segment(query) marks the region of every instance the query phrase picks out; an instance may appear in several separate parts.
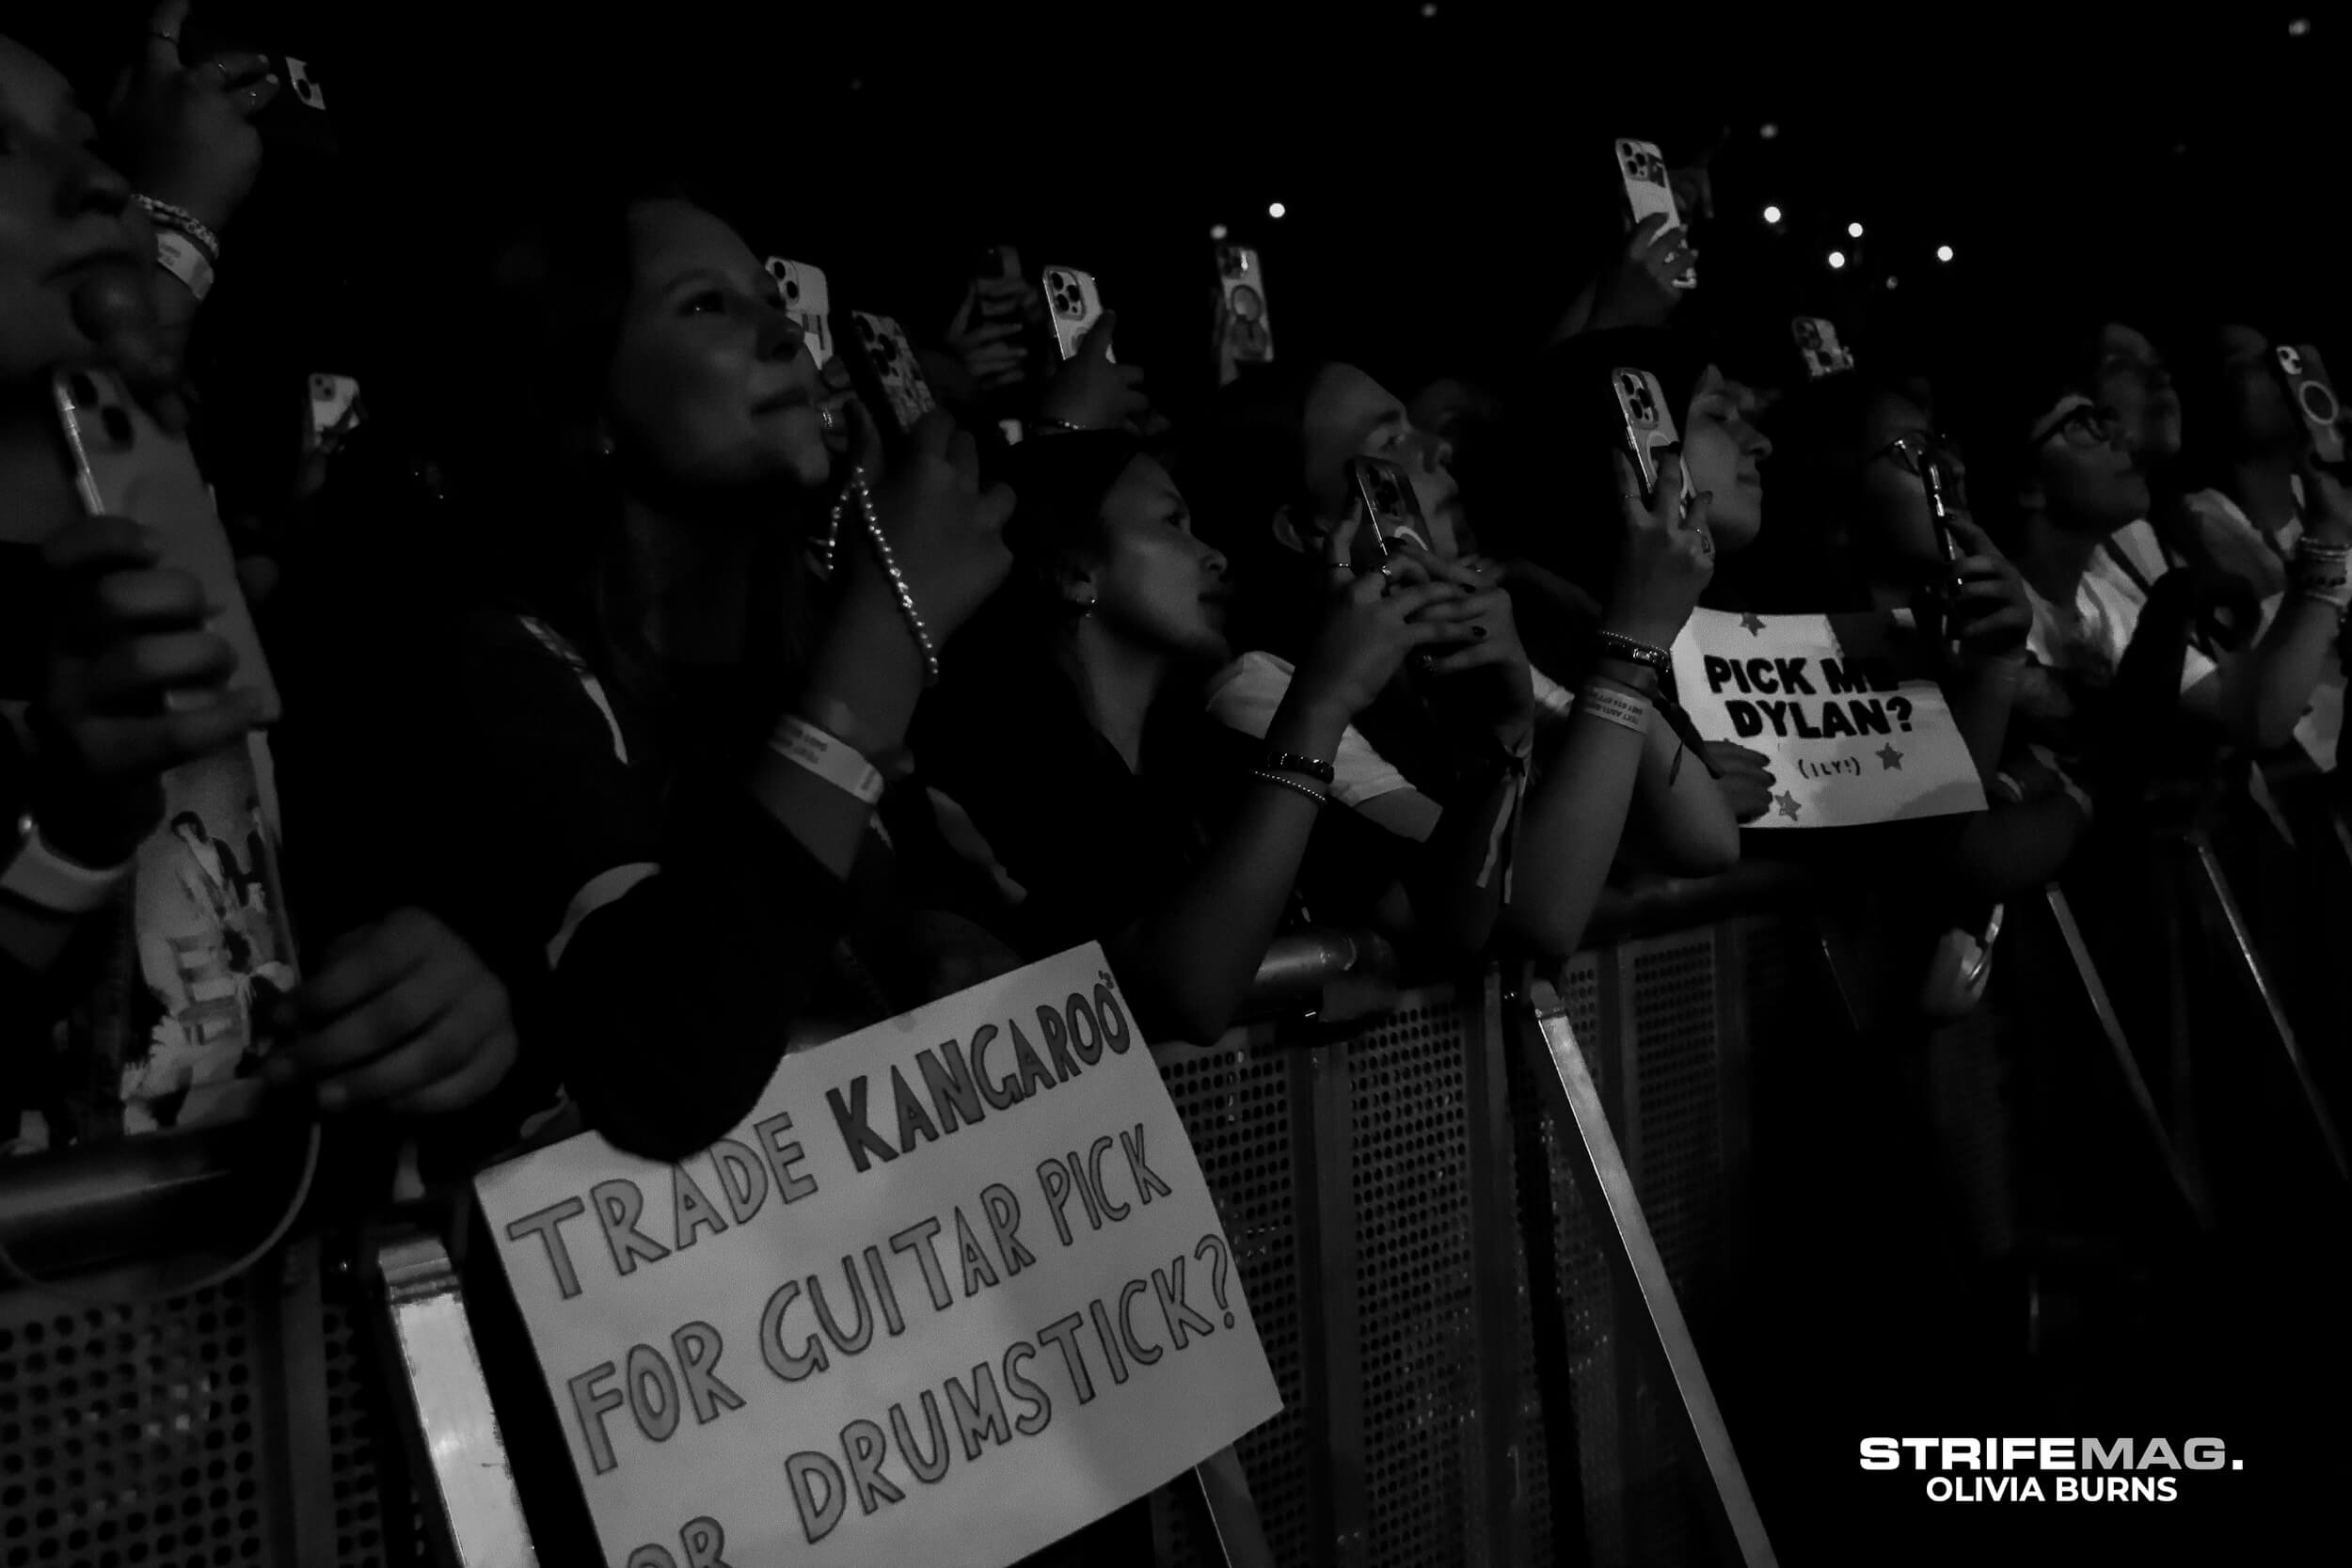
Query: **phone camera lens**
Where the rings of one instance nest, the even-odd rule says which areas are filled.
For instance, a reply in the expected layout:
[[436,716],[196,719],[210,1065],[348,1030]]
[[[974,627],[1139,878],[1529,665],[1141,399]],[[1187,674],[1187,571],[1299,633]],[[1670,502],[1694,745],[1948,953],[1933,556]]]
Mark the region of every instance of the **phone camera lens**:
[[2301,402],[2308,419],[2318,423],[2333,423],[2341,412],[2339,404],[2329,388],[2316,382],[2306,382],[2301,388]]

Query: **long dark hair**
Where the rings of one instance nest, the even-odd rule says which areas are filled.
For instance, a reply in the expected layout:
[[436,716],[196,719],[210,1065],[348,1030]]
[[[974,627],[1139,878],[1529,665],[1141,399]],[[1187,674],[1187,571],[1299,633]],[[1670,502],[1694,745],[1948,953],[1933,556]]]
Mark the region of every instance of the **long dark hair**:
[[[675,704],[674,674],[636,641],[644,601],[626,562],[621,529],[626,481],[617,460],[599,450],[598,429],[635,270],[630,214],[646,201],[674,200],[711,209],[684,185],[654,172],[626,169],[607,182],[541,206],[500,239],[482,272],[482,286],[453,316],[470,364],[468,396],[442,399],[435,416],[434,444],[447,468],[453,499],[480,537],[497,586],[576,645],[598,674],[657,718]],[[805,668],[815,594],[801,550],[805,520],[760,532],[752,569],[755,582],[776,584],[776,592],[755,594],[741,668],[757,675],[743,706],[770,710],[786,698]],[[773,716],[746,712],[747,725]]]

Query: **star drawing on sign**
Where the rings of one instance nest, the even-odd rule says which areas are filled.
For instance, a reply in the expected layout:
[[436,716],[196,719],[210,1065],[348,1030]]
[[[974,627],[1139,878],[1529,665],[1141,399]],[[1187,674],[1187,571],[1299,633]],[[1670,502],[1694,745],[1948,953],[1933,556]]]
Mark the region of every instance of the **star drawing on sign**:
[[1900,770],[1903,753],[1890,743],[1880,750],[1876,754],[1883,763],[1883,770]]
[[1751,634],[1759,636],[1764,626],[1763,619],[1752,611],[1743,614],[1740,625]]
[[1792,821],[1797,818],[1802,808],[1791,793],[1784,792],[1776,799],[1776,809]]

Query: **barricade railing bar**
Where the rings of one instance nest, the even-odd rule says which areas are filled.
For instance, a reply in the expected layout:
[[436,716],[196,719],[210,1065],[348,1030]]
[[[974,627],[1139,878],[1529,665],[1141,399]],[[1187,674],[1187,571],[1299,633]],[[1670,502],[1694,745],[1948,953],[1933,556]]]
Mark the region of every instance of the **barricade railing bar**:
[[[1669,885],[1604,911],[1614,944],[1585,952],[1543,984],[1506,985],[1500,970],[1398,990],[1393,954],[1376,939],[1329,931],[1286,935],[1262,971],[1250,1024],[1210,1045],[1168,1044],[1154,1052],[1212,1187],[1283,1402],[1283,1412],[1154,1498],[1162,1562],[1391,1566],[1582,1560],[1607,1568],[1774,1560],[1687,1321],[1742,1287],[1751,1063],[1823,1002],[1812,922],[1787,914],[1790,879],[1769,868],[1718,884]],[[538,1560],[449,1243],[428,1224],[301,1235],[240,1280],[160,1300],[86,1307],[22,1288],[0,1292],[0,1517],[25,1521],[0,1547],[0,1566],[172,1560],[192,1518],[229,1520],[235,1560],[305,1568],[523,1568]],[[173,1134],[0,1170],[0,1240],[97,1290],[170,1278],[148,1257],[222,1227],[259,1164],[235,1129]],[[2210,1226],[2214,1198],[2168,1124],[2063,894],[2043,900],[2127,1103],[2184,1208]],[[2193,864],[2217,893],[2201,895],[2299,1068],[2293,1036],[2209,845]],[[2323,1136],[2333,1130],[2306,1070],[2298,1074]],[[1711,1512],[1717,1543],[1688,1532]]]

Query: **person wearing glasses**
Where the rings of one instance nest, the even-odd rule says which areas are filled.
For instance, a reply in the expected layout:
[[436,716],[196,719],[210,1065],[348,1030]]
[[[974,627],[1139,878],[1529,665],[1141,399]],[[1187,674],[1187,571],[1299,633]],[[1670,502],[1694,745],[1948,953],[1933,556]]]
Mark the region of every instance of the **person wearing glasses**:
[[[2151,599],[2163,589],[2124,570],[2106,546],[2113,535],[2150,514],[2150,483],[2125,419],[2093,395],[2094,379],[2073,368],[2083,357],[2057,345],[2038,383],[2031,372],[2012,377],[2002,397],[2009,412],[1988,423],[1980,448],[1998,457],[2000,499],[2013,508],[2013,554],[2034,598],[2028,657],[2052,680],[2029,682],[2028,702],[2043,719],[2063,722],[2082,697],[2113,687]],[[2345,562],[2352,555],[2352,511],[2332,483],[2325,493],[2285,610],[2255,638],[2246,636],[2255,622],[2201,571],[2188,596],[2197,624],[2181,654],[2179,713],[2216,740],[2265,751],[2290,740],[2325,670],[2347,592]]]

